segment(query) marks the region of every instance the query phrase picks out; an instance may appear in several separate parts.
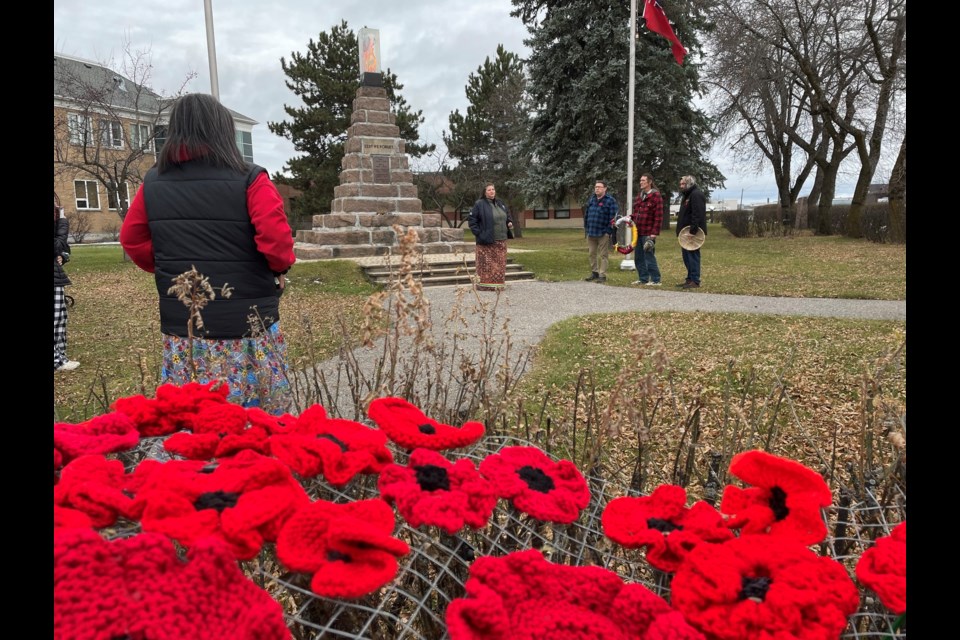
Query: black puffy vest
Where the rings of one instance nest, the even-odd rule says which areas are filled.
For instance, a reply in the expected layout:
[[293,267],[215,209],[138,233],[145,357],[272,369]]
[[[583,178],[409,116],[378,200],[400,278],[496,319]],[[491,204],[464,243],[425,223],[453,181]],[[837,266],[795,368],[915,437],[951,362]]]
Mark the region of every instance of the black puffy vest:
[[[204,328],[194,331],[194,336],[211,339],[234,339],[251,335],[250,314],[260,317],[266,327],[279,320],[279,301],[273,275],[264,256],[257,249],[254,238],[255,232],[247,207],[247,188],[264,168],[250,164],[246,175],[230,169],[212,167],[196,161],[189,161],[160,174],[154,166],[145,176],[143,187],[144,202],[153,245],[162,333],[187,337],[188,307],[168,291],[175,277],[194,267],[207,278],[217,294],[201,311]],[[222,297],[220,288],[226,283],[233,289],[230,299]]]

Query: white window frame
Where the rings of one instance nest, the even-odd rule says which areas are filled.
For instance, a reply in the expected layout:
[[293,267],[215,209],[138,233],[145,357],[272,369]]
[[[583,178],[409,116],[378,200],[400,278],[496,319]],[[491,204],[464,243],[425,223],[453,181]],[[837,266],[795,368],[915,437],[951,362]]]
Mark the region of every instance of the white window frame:
[[[75,202],[77,210],[91,210],[100,211],[99,183],[95,180],[91,180],[75,179],[74,184]],[[90,191],[92,184],[93,194],[96,200],[96,206],[91,206]],[[84,198],[79,197],[78,184],[83,184]]]
[[[129,186],[127,182],[123,182],[120,186],[120,199],[127,204],[129,208],[130,197],[129,199]],[[119,207],[115,206],[111,206],[110,200],[112,195],[108,189],[108,209],[111,211],[117,211]],[[115,205],[119,203],[113,203]]]
[[124,148],[123,135],[123,128],[122,123],[118,120],[100,120],[101,138],[102,142],[105,147],[120,149]]
[[[238,129],[235,133],[236,144],[244,160],[253,163],[253,153],[252,132],[248,131],[243,131]],[[244,136],[248,136],[250,140],[249,144],[250,154],[246,155],[244,147],[245,145]]]
[[152,142],[152,128],[150,124],[136,123],[130,124],[130,143],[131,149],[136,149],[148,153],[155,153]]
[[93,138],[93,128],[92,117],[75,113],[69,113],[68,119],[69,140],[71,144],[91,146]]

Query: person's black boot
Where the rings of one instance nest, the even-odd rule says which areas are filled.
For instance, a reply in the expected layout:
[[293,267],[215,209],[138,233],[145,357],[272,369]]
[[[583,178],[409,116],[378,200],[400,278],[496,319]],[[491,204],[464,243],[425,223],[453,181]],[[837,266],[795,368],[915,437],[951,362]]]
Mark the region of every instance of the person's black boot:
[[596,272],[592,272],[590,276],[584,279],[586,281],[593,281],[598,279],[600,275]]

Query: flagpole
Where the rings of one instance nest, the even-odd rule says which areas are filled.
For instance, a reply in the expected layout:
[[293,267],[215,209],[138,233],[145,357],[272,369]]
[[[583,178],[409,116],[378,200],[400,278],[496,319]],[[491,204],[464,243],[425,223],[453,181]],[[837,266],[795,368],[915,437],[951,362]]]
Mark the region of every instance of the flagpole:
[[[631,9],[629,34],[630,46],[628,88],[628,130],[627,153],[627,196],[625,204],[625,211],[622,215],[632,214],[633,194],[632,190],[633,184],[634,132],[635,70],[636,26],[637,0],[631,0]],[[625,257],[621,263],[620,270],[635,269],[634,260]],[[643,250],[639,247],[634,247],[634,256],[638,250]]]
[[219,88],[213,26],[212,4],[212,0],[204,0],[205,22],[208,53],[208,61],[210,74],[211,90],[212,95],[219,100]]

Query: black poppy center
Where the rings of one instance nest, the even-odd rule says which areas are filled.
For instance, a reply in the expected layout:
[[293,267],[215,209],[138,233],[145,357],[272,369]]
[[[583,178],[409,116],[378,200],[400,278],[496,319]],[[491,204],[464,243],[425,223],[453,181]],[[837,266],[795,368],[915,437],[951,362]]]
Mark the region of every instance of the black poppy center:
[[548,493],[555,488],[554,480],[542,470],[536,467],[527,465],[520,468],[517,473],[522,480],[527,484],[530,489],[544,493]]
[[329,440],[334,443],[340,448],[342,452],[346,452],[349,448],[346,443],[335,436],[331,434],[326,433],[317,435],[317,439],[325,439]]
[[787,517],[789,510],[786,504],[786,493],[778,485],[771,488],[771,496],[769,501],[769,505],[774,514],[776,521],[780,521]]
[[218,437],[222,439],[223,438],[227,436],[229,434],[226,432],[220,432],[216,435],[218,435]]
[[238,492],[227,492],[217,491],[204,493],[200,495],[194,503],[196,510],[210,509],[214,509],[220,512],[227,508],[231,508],[235,506],[241,494]]
[[447,470],[440,466],[428,464],[414,467],[417,482],[423,491],[433,491],[440,490],[449,491],[450,487],[450,483]]
[[658,518],[649,518],[647,521],[647,526],[652,529],[665,533],[669,533],[675,530],[682,530],[684,526],[671,522],[671,521]]
[[742,588],[738,596],[740,600],[752,599],[758,602],[763,602],[772,582],[771,578],[767,577],[757,577],[743,576],[741,580]]
[[424,434],[432,435],[436,433],[436,429],[433,425],[424,423],[417,427],[420,432]]
[[218,467],[218,463],[212,463],[207,465],[206,465],[198,470],[198,473],[206,474],[210,474],[214,472]]
[[352,562],[352,558],[347,554],[334,550],[327,550],[326,554],[327,560],[332,561],[341,561],[347,563]]

